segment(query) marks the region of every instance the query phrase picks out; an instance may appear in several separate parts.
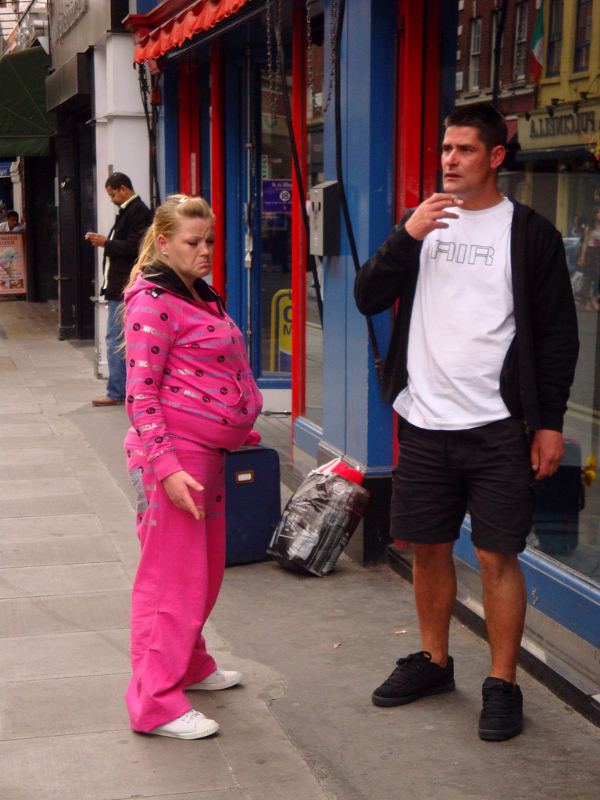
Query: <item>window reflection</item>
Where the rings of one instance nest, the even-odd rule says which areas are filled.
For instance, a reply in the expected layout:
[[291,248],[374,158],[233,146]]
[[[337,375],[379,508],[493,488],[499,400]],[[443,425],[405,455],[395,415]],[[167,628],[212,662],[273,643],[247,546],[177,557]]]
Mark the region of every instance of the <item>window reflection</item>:
[[[505,116],[509,131],[508,155],[500,180],[501,191],[547,216],[562,234],[572,290],[576,300],[581,349],[564,428],[566,454],[558,474],[536,486],[536,513],[528,544],[600,584],[600,483],[596,478],[596,464],[600,456],[600,48],[591,48],[592,12],[600,15],[600,1],[582,0],[571,4],[553,0],[543,4],[520,2],[507,4],[499,62],[498,106]],[[481,35],[473,47],[471,4],[458,4],[457,75],[469,74],[475,54],[481,69],[475,92],[472,80],[463,88],[459,79],[456,104],[467,104],[491,99],[494,80],[493,36]],[[501,19],[494,1],[477,3],[477,13],[484,31],[496,31]],[[536,30],[545,32],[545,41],[537,43]],[[539,63],[529,60],[532,49]]]

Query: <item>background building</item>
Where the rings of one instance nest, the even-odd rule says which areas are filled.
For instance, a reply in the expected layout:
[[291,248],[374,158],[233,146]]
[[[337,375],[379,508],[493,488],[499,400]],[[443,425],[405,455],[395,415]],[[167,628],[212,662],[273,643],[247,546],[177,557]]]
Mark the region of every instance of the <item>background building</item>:
[[55,0],[50,9],[51,72],[46,82],[47,105],[56,113],[57,122],[54,143],[58,197],[59,239],[57,280],[59,288],[59,335],[63,338],[96,338],[97,374],[106,377],[107,369],[105,348],[106,304],[98,295],[102,282],[102,249],[94,250],[84,239],[85,231],[109,232],[117,210],[110,202],[104,187],[107,176],[114,171],[122,171],[130,176],[136,190],[148,204],[149,200],[148,139],[137,71],[133,68],[131,41],[121,22],[130,8],[127,0],[96,3],[85,0]]

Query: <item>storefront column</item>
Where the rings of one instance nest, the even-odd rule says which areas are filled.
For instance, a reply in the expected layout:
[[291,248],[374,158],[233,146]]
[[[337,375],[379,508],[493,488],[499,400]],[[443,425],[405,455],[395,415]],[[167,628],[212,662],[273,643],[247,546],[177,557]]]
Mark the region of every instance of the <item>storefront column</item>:
[[221,46],[218,42],[211,48],[210,77],[211,121],[211,198],[212,208],[217,220],[215,231],[215,248],[213,262],[212,281],[216,290],[224,295],[226,282],[225,269],[226,214],[225,177],[225,128],[223,51]]
[[[146,204],[150,203],[148,134],[141,100],[137,70],[131,69],[131,39],[127,34],[109,34],[105,40],[94,47],[94,100],[96,179],[95,195],[97,214],[95,230],[107,234],[113,224],[118,209],[110,202],[105,189],[105,182],[110,173],[117,171],[126,173],[132,181],[134,189]],[[99,292],[103,282],[102,265],[103,251],[99,247],[96,251],[96,288],[95,321],[97,371],[98,377],[107,377],[108,372],[105,343],[107,316],[107,303],[99,297]]]
[[[372,494],[367,516],[351,542],[350,551],[361,563],[378,560],[388,542],[388,526],[390,475],[392,463],[392,416],[390,407],[382,401],[365,319],[356,308],[353,292],[355,271],[342,221],[340,255],[326,259],[324,281],[324,306],[323,385],[324,389],[323,434],[318,450],[319,461],[342,453],[366,469],[366,485]],[[347,198],[360,260],[364,262],[386,237],[394,221],[393,194],[394,73],[397,24],[396,7],[385,0],[368,0],[347,5],[340,53],[341,71],[342,160]],[[334,110],[332,102],[327,113],[325,125],[325,179],[336,180]],[[391,312],[385,312],[373,320],[382,353],[386,352],[390,334]],[[325,42],[329,42],[330,6],[327,2]],[[326,51],[326,65],[332,55]]]
[[[296,173],[292,167],[293,190],[292,195],[292,304],[293,312],[292,335],[292,420],[305,413],[306,403],[305,393],[306,375],[306,235]],[[306,12],[304,7],[296,2],[293,9],[292,27],[292,125],[302,173],[301,178],[303,186],[307,187],[307,148],[306,67]]]

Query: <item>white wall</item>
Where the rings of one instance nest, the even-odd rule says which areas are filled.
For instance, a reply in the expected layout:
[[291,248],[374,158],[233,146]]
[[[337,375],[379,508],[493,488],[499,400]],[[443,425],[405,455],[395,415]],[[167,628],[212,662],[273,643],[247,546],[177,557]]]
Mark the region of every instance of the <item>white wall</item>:
[[[133,40],[129,34],[109,34],[105,40],[96,44],[94,50],[94,87],[95,105],[94,112],[96,139],[96,167],[97,231],[106,235],[112,226],[117,209],[109,200],[104,184],[109,174],[115,171],[123,172],[131,178],[135,190],[148,206],[150,201],[149,182],[149,152],[147,131],[140,94],[137,70],[133,68]],[[107,377],[107,366],[105,340],[107,311],[105,302],[98,300],[96,304],[96,347],[98,376]],[[97,286],[102,287],[102,250],[98,248],[96,266]]]

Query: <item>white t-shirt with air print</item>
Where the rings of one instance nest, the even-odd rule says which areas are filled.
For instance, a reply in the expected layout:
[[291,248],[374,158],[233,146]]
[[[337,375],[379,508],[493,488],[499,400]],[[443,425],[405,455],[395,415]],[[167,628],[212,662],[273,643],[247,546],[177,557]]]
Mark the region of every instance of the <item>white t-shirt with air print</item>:
[[499,392],[500,371],[515,331],[510,251],[513,205],[505,197],[499,204],[483,210],[469,211],[454,207],[450,209],[459,218],[447,220],[449,228],[432,231],[424,239],[420,257],[420,268],[410,326],[408,348],[408,385],[396,398],[394,409],[409,422],[421,428],[454,430],[478,427],[510,416]]

